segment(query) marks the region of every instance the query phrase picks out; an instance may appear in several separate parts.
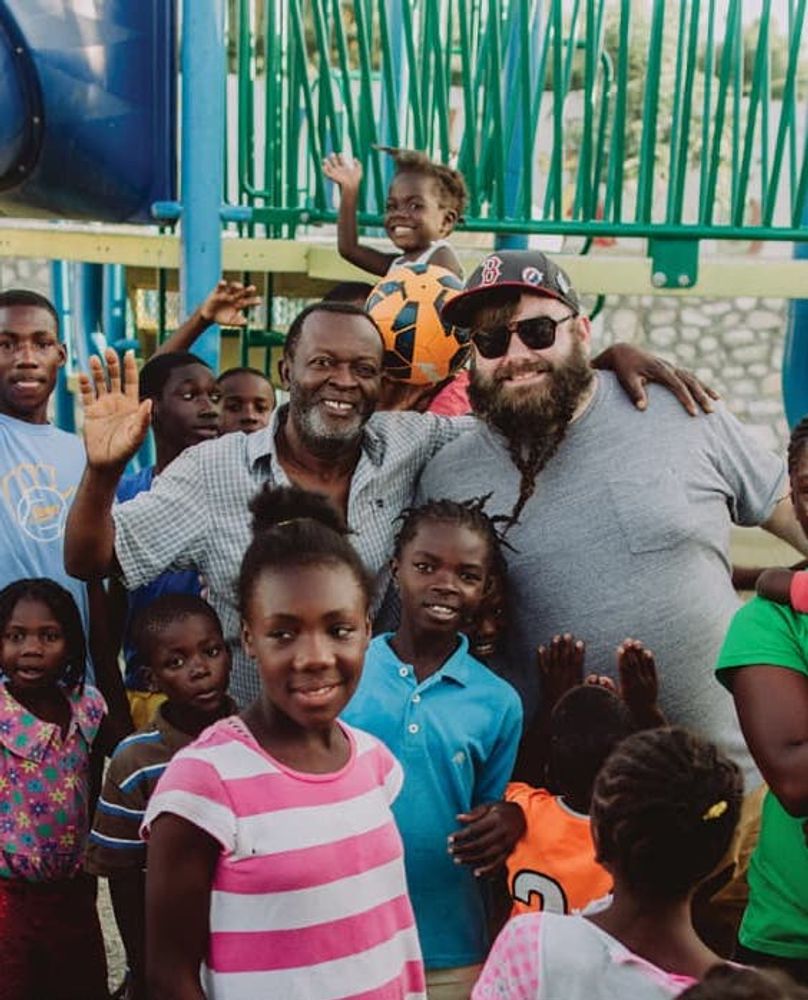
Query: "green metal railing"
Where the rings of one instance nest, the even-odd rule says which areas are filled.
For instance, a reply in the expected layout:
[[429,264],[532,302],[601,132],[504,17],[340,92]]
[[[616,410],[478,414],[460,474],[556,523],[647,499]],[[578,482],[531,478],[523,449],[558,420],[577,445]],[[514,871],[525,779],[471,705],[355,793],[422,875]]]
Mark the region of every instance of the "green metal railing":
[[787,24],[777,23],[770,0],[762,0],[754,21],[742,0],[657,0],[643,5],[622,0],[234,0],[235,15],[230,28],[238,90],[238,163],[231,172],[230,199],[253,207],[256,232],[292,237],[301,223],[334,222],[337,196],[319,169],[323,156],[333,150],[351,150],[364,166],[360,223],[378,227],[390,165],[379,144],[424,148],[443,161],[456,160],[467,181],[471,198],[463,229],[500,233],[533,233],[649,239],[658,284],[693,284],[700,240],[808,240],[808,229],[800,224],[808,195],[808,147],[805,98],[808,91],[808,0],[787,0]]

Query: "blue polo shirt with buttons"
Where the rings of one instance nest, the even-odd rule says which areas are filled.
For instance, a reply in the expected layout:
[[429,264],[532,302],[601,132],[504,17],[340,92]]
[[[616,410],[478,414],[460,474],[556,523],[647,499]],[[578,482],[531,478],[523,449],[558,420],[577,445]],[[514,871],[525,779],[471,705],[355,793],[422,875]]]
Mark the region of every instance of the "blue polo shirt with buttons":
[[522,705],[515,690],[469,654],[466,636],[458,636],[458,648],[435,674],[419,684],[412,666],[401,661],[390,646],[391,633],[378,636],[371,642],[358,688],[343,714],[346,721],[378,736],[399,760],[404,768],[404,785],[392,808],[404,843],[407,878],[426,968],[452,968],[484,961],[489,945],[482,891],[469,866],[456,865],[448,853],[447,836],[463,827],[456,817],[480,804],[501,799],[512,772],[522,728]]

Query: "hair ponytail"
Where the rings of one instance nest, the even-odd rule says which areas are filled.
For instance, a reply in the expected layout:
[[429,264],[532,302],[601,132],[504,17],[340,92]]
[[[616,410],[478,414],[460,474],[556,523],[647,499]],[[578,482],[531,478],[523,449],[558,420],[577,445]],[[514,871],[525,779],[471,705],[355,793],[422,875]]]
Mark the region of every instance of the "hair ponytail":
[[253,540],[243,558],[238,585],[239,607],[244,616],[258,578],[263,571],[318,565],[344,565],[352,571],[369,605],[373,591],[373,581],[348,538],[350,531],[342,515],[323,495],[309,492],[296,487],[265,487],[249,503],[252,520]]

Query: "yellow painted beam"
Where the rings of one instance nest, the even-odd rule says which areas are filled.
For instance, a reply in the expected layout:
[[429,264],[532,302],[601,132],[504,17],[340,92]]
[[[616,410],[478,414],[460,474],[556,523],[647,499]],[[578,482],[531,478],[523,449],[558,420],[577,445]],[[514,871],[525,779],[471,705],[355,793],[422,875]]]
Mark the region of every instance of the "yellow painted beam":
[[[604,254],[591,256],[556,255],[568,271],[579,292],[590,294],[625,294],[718,297],[752,296],[804,298],[808,287],[808,261],[748,256],[700,257],[699,282],[689,289],[658,289],[651,284],[651,261],[647,257]],[[42,258],[117,264],[148,270],[159,268],[177,269],[180,257],[178,237],[150,232],[122,231],[107,227],[47,225],[16,225],[0,222],[0,257]],[[305,297],[320,295],[330,284],[347,280],[376,280],[340,258],[335,247],[322,242],[250,239],[224,237],[222,249],[224,270],[236,273],[245,271],[276,274],[275,294]],[[458,254],[468,274],[486,252],[460,249]]]
[[152,233],[122,232],[105,228],[49,226],[15,227],[0,225],[0,257],[15,257],[78,261],[90,263],[118,263],[126,266],[137,265],[152,267],[175,268],[179,266],[179,241],[177,237]]

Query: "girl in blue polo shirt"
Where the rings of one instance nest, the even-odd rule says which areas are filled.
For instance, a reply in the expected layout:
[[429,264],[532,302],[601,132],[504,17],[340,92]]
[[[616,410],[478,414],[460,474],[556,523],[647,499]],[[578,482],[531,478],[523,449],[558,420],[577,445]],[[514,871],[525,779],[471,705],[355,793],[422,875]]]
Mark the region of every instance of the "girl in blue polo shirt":
[[370,645],[359,686],[343,716],[381,739],[402,763],[405,776],[403,789],[393,808],[404,843],[408,883],[427,971],[427,983],[430,997],[467,997],[489,948],[480,878],[500,867],[523,832],[524,822],[520,808],[500,801],[514,764],[522,727],[522,704],[514,689],[469,654],[467,637],[459,631],[481,603],[493,571],[502,565],[498,536],[480,501],[461,503],[441,499],[405,513],[391,564],[401,600],[401,624],[396,632],[378,636]]

